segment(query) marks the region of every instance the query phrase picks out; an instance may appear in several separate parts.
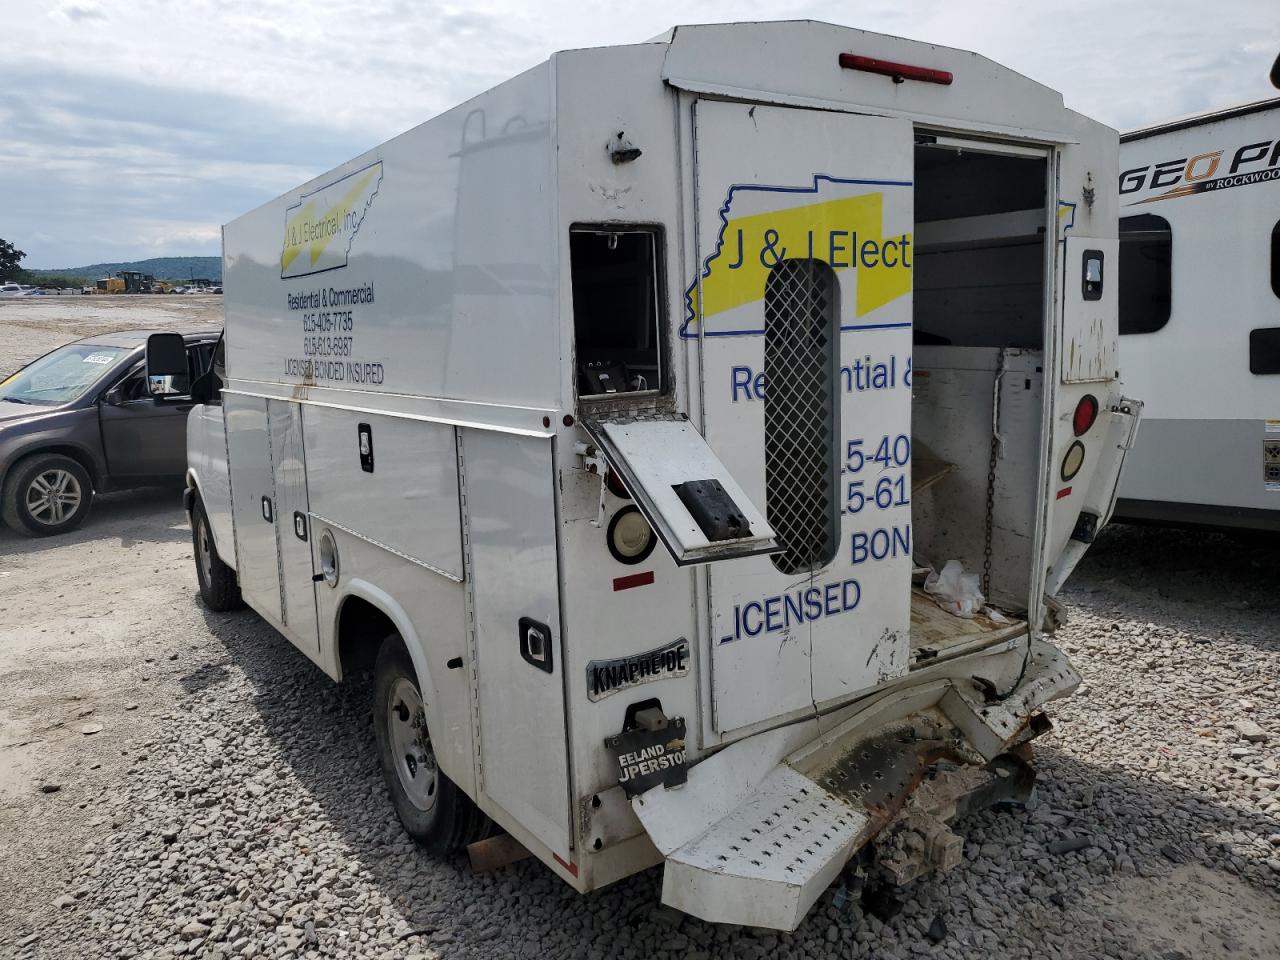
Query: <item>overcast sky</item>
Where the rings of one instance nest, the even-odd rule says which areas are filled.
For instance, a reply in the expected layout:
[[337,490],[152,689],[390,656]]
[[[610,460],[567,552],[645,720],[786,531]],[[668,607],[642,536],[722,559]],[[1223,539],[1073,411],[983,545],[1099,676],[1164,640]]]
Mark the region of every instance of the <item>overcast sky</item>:
[[524,3],[496,0],[454,6],[419,0],[94,0],[0,0],[0,236],[26,251],[29,269],[169,255],[218,254],[221,224],[409,127],[543,60],[557,49],[643,41],[682,21],[815,18],[976,51],[1063,92],[1068,106],[1122,129],[1275,94],[1265,75],[1280,46],[1280,11],[1275,0],[1140,0],[906,0],[841,4],[753,0],[631,3],[564,0]]

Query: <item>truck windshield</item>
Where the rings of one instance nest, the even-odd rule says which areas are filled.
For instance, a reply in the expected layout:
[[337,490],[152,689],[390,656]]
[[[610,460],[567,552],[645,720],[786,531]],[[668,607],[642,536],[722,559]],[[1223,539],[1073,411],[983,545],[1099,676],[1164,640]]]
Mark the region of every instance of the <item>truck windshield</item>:
[[130,351],[129,347],[96,345],[80,343],[64,346],[38,359],[0,383],[0,401],[41,405],[59,405],[76,400],[113,367],[121,356]]

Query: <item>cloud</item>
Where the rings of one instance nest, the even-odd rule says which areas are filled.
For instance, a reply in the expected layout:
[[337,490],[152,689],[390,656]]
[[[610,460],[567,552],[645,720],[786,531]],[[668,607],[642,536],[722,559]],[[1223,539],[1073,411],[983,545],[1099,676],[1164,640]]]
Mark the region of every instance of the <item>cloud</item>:
[[[794,0],[706,0],[695,7],[667,0],[621,5],[611,0],[544,0],[536,5],[505,0],[313,0],[301,6],[292,0],[72,0],[54,8],[61,23],[51,39],[44,0],[7,0],[5,54],[0,60],[0,235],[28,249],[32,266],[54,266],[133,256],[142,247],[171,244],[165,253],[217,253],[217,225],[564,49],[641,42],[694,15],[700,20],[839,19],[861,28],[970,49],[1063,92],[1068,106],[1122,129],[1212,107],[1275,95],[1264,75],[1280,43],[1280,28],[1269,0],[1241,0],[1229,16],[1207,16],[1196,0],[1166,0],[1161,7],[1096,0],[892,0],[869,0],[850,9]],[[760,64],[770,83],[786,83]]]
[[59,7],[57,12],[67,19],[76,22],[88,20],[103,20],[107,18],[105,11],[95,4],[83,3],[67,3]]

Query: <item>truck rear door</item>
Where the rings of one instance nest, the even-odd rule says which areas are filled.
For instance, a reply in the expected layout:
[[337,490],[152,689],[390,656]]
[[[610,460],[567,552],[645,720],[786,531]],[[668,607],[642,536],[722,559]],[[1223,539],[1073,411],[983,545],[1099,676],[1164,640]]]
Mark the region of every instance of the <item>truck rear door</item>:
[[786,550],[710,565],[713,726],[720,735],[765,721],[796,717],[866,690],[907,670],[910,592],[911,314],[913,211],[913,130],[906,120],[698,99],[693,105],[698,265],[679,335],[699,342],[704,436],[751,502],[764,505],[768,524]]
[[1060,364],[1056,381],[1055,420],[1059,428],[1051,432],[1048,471],[1048,526],[1041,566],[1048,569],[1045,591],[1051,596],[1059,590],[1113,510],[1125,457],[1135,438],[1142,411],[1142,402],[1121,397],[1113,392],[1118,385],[1118,240],[1066,234],[1061,244],[1060,286],[1062,307],[1058,341]]

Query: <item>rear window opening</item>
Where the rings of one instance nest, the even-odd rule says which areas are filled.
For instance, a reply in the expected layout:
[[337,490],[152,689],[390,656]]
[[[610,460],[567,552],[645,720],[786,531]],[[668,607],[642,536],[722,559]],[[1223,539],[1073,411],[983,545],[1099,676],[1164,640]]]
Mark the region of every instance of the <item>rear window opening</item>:
[[1042,348],[1044,325],[1044,240],[1047,221],[1046,164],[1044,157],[983,153],[976,143],[973,148],[919,144],[915,151],[915,200],[914,327],[916,344]]
[[[915,147],[915,223],[912,412],[912,551],[917,564],[939,570],[950,560],[960,560],[966,573],[978,575],[987,602],[1015,618],[1027,610],[1033,578],[1040,438],[1045,386],[1043,359],[1046,319],[1045,236],[1050,221],[1046,156],[986,151],[985,144],[936,146],[931,140]],[[913,626],[912,647],[936,649],[944,640],[923,622]],[[957,636],[961,637],[951,618],[939,622]]]
[[661,293],[662,234],[659,228],[581,225],[571,228],[570,245],[577,393],[581,397],[615,397],[629,394],[662,392],[666,389],[666,376],[662,359],[663,300]]

